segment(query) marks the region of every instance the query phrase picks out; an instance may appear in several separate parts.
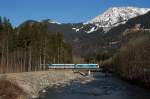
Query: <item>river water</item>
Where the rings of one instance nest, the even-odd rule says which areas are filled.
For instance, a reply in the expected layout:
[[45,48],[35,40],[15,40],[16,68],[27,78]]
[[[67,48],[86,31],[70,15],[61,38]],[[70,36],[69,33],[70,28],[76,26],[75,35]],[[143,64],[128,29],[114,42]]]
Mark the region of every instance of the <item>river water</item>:
[[115,77],[110,74],[106,76],[105,73],[96,73],[95,75],[94,73],[95,80],[91,81],[92,82],[85,83],[78,81],[74,81],[69,85],[62,87],[64,86],[55,87],[57,86],[51,87],[53,88],[48,89],[48,93],[43,97],[39,98],[42,99],[150,99],[150,90],[138,87],[138,86],[131,84],[130,84]]

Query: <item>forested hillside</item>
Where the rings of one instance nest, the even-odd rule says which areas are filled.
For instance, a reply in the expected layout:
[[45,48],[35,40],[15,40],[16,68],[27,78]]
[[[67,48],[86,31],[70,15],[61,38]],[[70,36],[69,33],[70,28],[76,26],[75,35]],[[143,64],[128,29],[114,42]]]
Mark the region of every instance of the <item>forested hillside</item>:
[[72,49],[70,45],[64,41],[64,38],[62,33],[52,33],[48,32],[48,29],[46,24],[42,23],[35,23],[31,24],[29,23],[25,24],[19,28],[13,28],[10,22],[7,18],[0,18],[0,71],[1,73],[10,72],[19,72],[30,71],[43,70],[47,69],[47,65],[44,64],[59,63],[70,63],[72,60]]

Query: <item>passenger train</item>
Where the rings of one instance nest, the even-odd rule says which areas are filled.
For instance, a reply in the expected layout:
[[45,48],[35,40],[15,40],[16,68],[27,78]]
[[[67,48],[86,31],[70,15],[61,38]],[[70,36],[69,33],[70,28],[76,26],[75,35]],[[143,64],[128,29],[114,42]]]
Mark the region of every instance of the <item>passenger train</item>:
[[97,64],[48,64],[48,68],[51,69],[94,69],[99,68],[99,65]]

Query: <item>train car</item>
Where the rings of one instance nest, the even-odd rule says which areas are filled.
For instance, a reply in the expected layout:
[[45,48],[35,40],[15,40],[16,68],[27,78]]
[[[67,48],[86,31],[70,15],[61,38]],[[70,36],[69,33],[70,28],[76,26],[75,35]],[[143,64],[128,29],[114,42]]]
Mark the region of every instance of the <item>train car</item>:
[[94,69],[99,68],[99,65],[97,64],[76,64],[76,68],[83,69]]
[[74,68],[75,65],[73,64],[50,64],[48,65],[49,69],[70,69]]

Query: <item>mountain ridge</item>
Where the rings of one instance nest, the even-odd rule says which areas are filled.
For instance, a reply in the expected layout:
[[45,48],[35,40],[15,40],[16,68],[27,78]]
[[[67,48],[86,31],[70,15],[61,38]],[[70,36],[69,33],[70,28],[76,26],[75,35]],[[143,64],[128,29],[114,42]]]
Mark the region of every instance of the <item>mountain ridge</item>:
[[[130,19],[125,22],[125,24],[121,24],[115,27],[108,29],[107,27],[104,32],[104,30],[103,26],[94,31],[90,33],[89,31],[94,27],[94,29],[98,28],[93,24],[89,23],[91,24],[76,23],[76,24],[71,23],[67,23],[57,24],[49,22],[42,22],[48,26],[48,29],[49,33],[63,33],[64,37],[66,42],[68,42],[72,45],[73,49],[73,53],[84,57],[89,56],[92,54],[105,52],[103,53],[111,52],[117,49],[121,46],[122,42],[121,43],[122,34],[124,33],[125,35],[131,33],[126,33],[124,32],[128,30],[131,31],[135,29],[135,26],[140,26],[140,29],[150,29],[150,25],[149,27],[150,22],[149,17],[150,19],[150,12],[147,13],[143,15],[140,15]],[[110,44],[113,44],[113,48],[110,47]],[[31,21],[32,24],[35,21]],[[105,31],[106,31],[108,32],[106,33]]]

